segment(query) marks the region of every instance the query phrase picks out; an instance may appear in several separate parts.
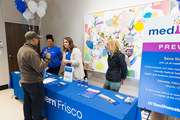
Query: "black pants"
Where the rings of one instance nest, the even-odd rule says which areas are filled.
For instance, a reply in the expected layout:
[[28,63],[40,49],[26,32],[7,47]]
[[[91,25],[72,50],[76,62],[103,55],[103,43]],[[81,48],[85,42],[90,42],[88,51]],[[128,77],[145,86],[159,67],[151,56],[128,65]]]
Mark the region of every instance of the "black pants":
[[42,112],[44,104],[44,96],[45,94],[43,82],[42,81],[40,82],[32,83],[26,84],[28,83],[22,83],[22,87],[24,92],[24,102],[23,107],[25,120],[32,120],[33,117],[33,120],[40,120],[44,119],[42,117]]
[[58,66],[54,68],[50,68],[46,71],[57,75],[58,75],[60,68],[61,65]]

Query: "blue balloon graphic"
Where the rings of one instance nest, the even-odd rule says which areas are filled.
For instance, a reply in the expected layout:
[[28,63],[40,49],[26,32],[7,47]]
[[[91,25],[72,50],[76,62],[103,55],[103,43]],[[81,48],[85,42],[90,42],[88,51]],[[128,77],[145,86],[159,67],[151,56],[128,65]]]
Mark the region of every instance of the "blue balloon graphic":
[[87,40],[86,43],[87,47],[91,49],[93,49],[93,42],[89,40]]
[[179,10],[180,12],[180,1],[178,5]]
[[105,49],[103,49],[103,57],[106,56],[107,56],[107,50]]
[[15,0],[14,4],[15,4],[16,9],[21,13],[24,13],[26,9],[26,3],[24,1],[20,0]]
[[180,0],[175,0],[178,2],[180,2]]
[[137,58],[137,55],[134,59],[133,57],[133,60],[130,61],[130,66],[131,66],[136,62]]
[[151,12],[147,12],[143,17],[146,18],[151,18],[152,13]]

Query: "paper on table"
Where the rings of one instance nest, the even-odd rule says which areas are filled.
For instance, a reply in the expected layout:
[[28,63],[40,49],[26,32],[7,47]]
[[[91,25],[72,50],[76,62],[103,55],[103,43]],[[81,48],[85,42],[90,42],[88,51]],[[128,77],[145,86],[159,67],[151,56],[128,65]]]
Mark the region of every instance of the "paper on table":
[[124,101],[126,103],[132,104],[135,99],[133,96],[131,96],[127,97]]
[[120,103],[107,96],[103,94],[101,94],[99,95],[98,96],[106,100],[114,105],[118,105]]
[[53,78],[47,78],[45,79],[44,79],[43,83],[46,84],[50,82],[57,80]]
[[80,96],[85,96],[83,97],[91,98],[96,97],[94,96],[100,92],[101,91],[89,88],[87,89],[83,92],[79,93]]

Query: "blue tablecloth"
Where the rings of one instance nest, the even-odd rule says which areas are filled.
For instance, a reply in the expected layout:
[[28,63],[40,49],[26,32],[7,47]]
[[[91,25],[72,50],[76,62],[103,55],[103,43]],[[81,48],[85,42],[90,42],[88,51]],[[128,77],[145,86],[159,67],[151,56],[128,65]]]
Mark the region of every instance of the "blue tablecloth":
[[[135,100],[132,104],[128,104],[123,102],[124,101],[120,99],[115,96],[115,94],[118,94],[122,96],[127,97],[127,95],[115,92],[101,88],[95,86],[89,85],[88,88],[92,88],[93,89],[100,90],[99,94],[103,94],[119,102],[119,104],[118,105],[114,105],[96,95],[95,97],[91,99],[81,96],[78,95],[79,93],[84,92],[87,88],[88,87],[84,87],[76,85],[76,81],[71,82],[73,83],[67,83],[67,85],[61,86],[56,86],[50,83],[46,84],[45,85],[45,104],[44,108],[43,115],[49,119],[47,120],[101,120],[141,120],[141,117],[140,110],[137,106],[137,97]],[[23,93],[22,88],[19,82],[20,78],[21,78],[20,73],[12,72],[10,77],[9,88],[13,88],[14,90],[14,95],[22,100],[23,100]],[[59,78],[61,76],[53,75],[48,77],[55,77],[56,81],[54,82],[64,82],[63,80]]]

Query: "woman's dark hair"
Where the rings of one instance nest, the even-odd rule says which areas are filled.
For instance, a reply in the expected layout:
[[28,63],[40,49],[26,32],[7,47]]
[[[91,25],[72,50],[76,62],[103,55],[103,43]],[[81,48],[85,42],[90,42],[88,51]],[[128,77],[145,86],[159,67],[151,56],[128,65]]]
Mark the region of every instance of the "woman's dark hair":
[[52,34],[47,34],[46,36],[46,40],[51,39],[54,43],[54,40]]
[[[76,47],[73,42],[72,38],[68,37],[65,37],[63,41],[64,44],[64,40],[66,40],[70,43],[69,44],[70,51],[74,50],[72,49]],[[63,50],[66,51],[67,51],[67,47],[66,49],[64,46],[63,44]]]

